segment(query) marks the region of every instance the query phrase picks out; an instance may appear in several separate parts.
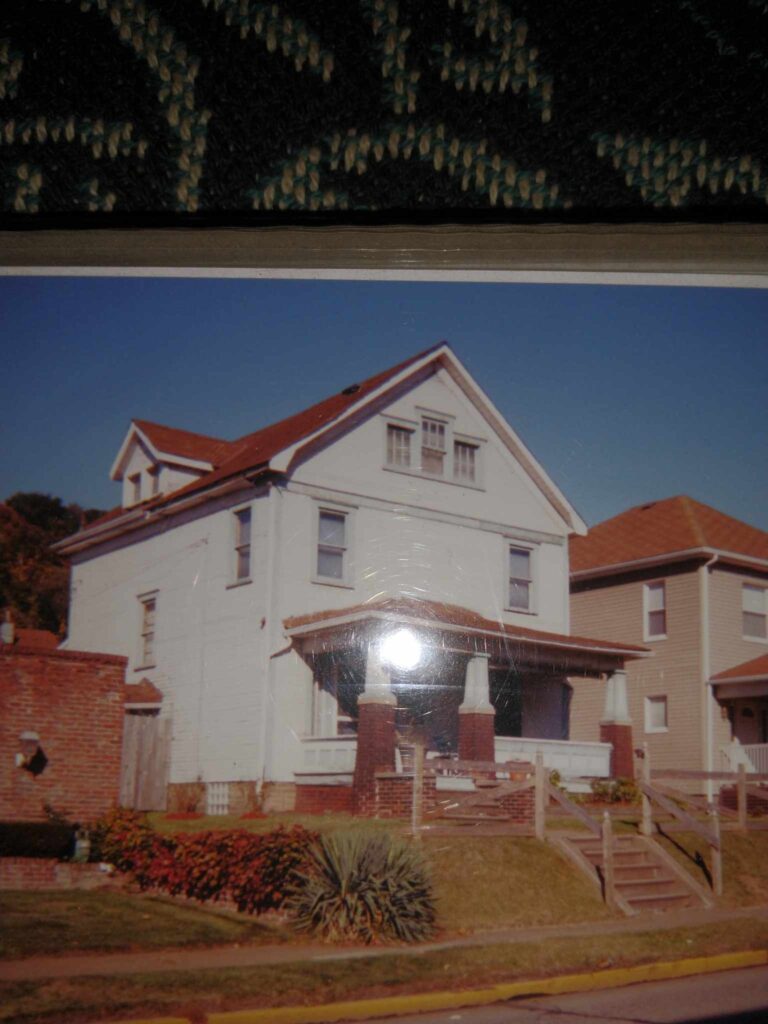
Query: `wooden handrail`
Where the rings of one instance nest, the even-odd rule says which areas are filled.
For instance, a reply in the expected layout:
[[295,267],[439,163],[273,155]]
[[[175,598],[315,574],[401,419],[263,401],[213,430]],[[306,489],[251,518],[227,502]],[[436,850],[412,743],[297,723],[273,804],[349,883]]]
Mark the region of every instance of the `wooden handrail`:
[[602,836],[601,825],[592,818],[580,807],[572,801],[560,790],[548,781],[545,784],[545,789],[548,795],[555,800],[571,815],[575,817],[585,825],[591,831],[598,836]]
[[649,784],[642,781],[638,785],[643,793],[651,800],[655,801],[666,811],[682,822],[692,831],[698,834],[716,850],[720,851],[720,840],[715,831],[707,828],[689,814],[681,809],[674,801]]
[[[713,772],[677,769],[651,769],[651,779],[674,779],[697,780],[730,781],[737,781],[739,777],[739,772],[711,771]],[[747,778],[753,781],[768,781],[768,773],[747,773]]]

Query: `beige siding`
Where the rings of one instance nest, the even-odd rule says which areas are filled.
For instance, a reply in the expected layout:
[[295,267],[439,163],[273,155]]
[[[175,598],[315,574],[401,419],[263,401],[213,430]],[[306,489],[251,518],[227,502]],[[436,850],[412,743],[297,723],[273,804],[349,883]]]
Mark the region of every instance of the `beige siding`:
[[[645,645],[654,651],[654,657],[627,663],[629,702],[635,744],[648,743],[652,764],[657,767],[674,767],[703,770],[704,689],[700,659],[699,581],[697,570],[693,567],[687,571],[644,578],[617,578],[571,596],[571,629],[573,634]],[[602,687],[589,680],[572,680],[574,690],[571,719],[571,738],[578,740],[597,740],[603,707]],[[667,639],[645,642],[643,626],[643,585],[661,578],[666,584]],[[669,730],[664,733],[645,733],[645,697],[667,696]]]
[[715,674],[764,654],[768,652],[768,642],[742,638],[742,588],[744,584],[768,587],[768,573],[758,576],[715,565],[711,571],[710,592],[711,673]]

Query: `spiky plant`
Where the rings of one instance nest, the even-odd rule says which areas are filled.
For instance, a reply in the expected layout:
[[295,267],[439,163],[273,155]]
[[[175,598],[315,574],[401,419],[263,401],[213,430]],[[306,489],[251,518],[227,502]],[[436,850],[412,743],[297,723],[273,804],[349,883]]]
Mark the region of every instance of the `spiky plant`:
[[395,842],[385,835],[367,835],[355,831],[322,836],[310,851],[308,869],[296,873],[292,894],[287,903],[298,930],[312,933],[328,941],[355,940],[369,944],[375,941],[421,941],[433,935],[435,923],[435,908],[431,885],[424,862],[418,851],[402,842]]

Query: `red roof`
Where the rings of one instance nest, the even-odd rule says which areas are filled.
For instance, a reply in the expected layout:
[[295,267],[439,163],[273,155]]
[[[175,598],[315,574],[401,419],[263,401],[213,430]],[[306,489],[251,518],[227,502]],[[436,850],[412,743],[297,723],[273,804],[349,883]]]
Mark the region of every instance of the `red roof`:
[[655,558],[679,552],[703,552],[712,549],[750,558],[768,561],[768,533],[716,510],[687,496],[678,496],[634,507],[591,528],[586,536],[570,538],[570,567],[574,574]]
[[640,646],[531,629],[488,619],[469,609],[446,603],[414,598],[403,597],[399,598],[386,598],[342,609],[328,610],[288,618],[283,621],[287,633],[309,625],[316,625],[320,631],[324,622],[347,618],[388,615],[402,619],[426,621],[438,629],[442,626],[456,626],[477,632],[499,634],[514,640],[576,648],[586,648],[590,650],[621,653],[629,657],[646,655],[649,650]]
[[741,681],[749,679],[763,679],[768,678],[768,654],[764,654],[724,671],[712,677],[712,682],[718,682]]
[[50,631],[42,629],[24,628],[22,627],[15,630],[16,637],[19,644],[28,647],[34,647],[48,649],[55,649],[59,647],[60,639],[57,635]]
[[169,497],[176,497],[203,489],[217,482],[267,465],[271,459],[284,449],[298,443],[319,429],[328,425],[350,408],[405,369],[444,345],[442,342],[396,365],[357,384],[352,384],[341,391],[302,411],[230,443],[228,455],[217,468],[170,495],[156,500],[160,504]]
[[125,702],[131,704],[157,704],[162,702],[163,698],[162,692],[147,678],[143,678],[137,683],[126,684],[125,689]]
[[212,437],[154,423],[146,420],[134,419],[133,423],[143,432],[151,443],[158,451],[194,460],[206,462],[216,466],[230,454],[233,443]]

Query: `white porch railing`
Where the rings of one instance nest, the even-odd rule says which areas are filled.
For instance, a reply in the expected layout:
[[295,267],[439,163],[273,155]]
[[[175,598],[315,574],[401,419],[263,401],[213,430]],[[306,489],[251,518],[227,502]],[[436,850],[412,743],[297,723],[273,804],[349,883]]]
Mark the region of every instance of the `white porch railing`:
[[[512,760],[535,762],[536,754],[541,750],[545,767],[550,770],[557,770],[563,778],[596,777],[609,777],[611,744],[542,739],[523,737],[495,737],[495,761],[500,762]],[[354,771],[358,737],[351,735],[332,737],[307,737],[302,740],[302,764],[299,775],[351,775]]]
[[351,775],[354,771],[357,746],[357,735],[322,737],[307,737],[302,740],[303,757],[302,762],[302,773],[333,774],[347,774]]
[[721,748],[726,761],[725,768],[730,771],[737,771],[740,764],[744,764],[747,772],[768,773],[768,744],[748,744],[732,743]]
[[495,739],[495,758],[497,762],[512,760],[522,760],[535,763],[537,753],[542,752],[544,766],[551,771],[557,770],[563,779],[584,777],[589,778],[595,777],[606,778],[610,777],[610,759],[612,744],[605,743],[542,739],[525,737],[497,737]]

